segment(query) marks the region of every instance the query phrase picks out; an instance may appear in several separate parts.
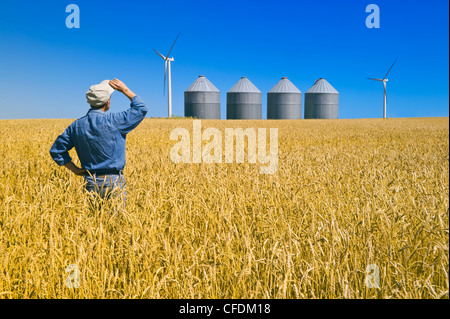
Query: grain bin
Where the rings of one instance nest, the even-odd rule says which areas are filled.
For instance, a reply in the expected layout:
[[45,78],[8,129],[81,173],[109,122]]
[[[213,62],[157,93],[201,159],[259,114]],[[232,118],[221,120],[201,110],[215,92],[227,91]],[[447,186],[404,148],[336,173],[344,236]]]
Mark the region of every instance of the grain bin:
[[227,119],[262,119],[262,112],[261,91],[246,77],[242,77],[227,93]]
[[325,79],[321,78],[315,81],[315,83],[305,94],[305,119],[338,119],[339,99],[339,95],[338,91],[333,88]]
[[302,119],[302,95],[300,90],[286,77],[282,77],[280,81],[267,93],[267,119]]
[[200,75],[184,93],[185,97],[185,117],[194,117],[200,119],[220,119],[220,92],[204,75]]

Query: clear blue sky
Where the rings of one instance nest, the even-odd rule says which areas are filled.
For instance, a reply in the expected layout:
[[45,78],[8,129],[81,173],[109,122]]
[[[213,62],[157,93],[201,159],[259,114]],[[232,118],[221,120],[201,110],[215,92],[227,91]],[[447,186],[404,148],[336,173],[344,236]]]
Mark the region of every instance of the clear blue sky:
[[[89,86],[105,79],[118,77],[150,105],[149,117],[167,116],[167,94],[163,96],[164,61],[152,51],[152,47],[166,54],[177,34],[181,35],[171,54],[176,61],[172,63],[173,115],[184,115],[184,92],[199,75],[205,75],[221,92],[221,119],[226,118],[226,92],[243,76],[247,76],[263,93],[263,118],[266,118],[266,93],[285,75],[303,92],[309,89],[317,78],[324,77],[340,92],[340,118],[376,118],[382,116],[383,87],[381,83],[367,80],[366,77],[383,77],[395,57],[399,59],[389,76],[388,91],[388,117],[412,117],[449,116],[449,4],[447,0],[410,1],[402,0],[381,0],[249,1],[245,0],[207,1],[152,1],[97,1],[89,0],[28,1],[2,0],[0,10],[0,119],[21,118],[77,118],[84,115],[89,107],[84,97]],[[368,29],[365,24],[367,4],[378,4],[381,12],[381,29]],[[65,22],[67,15],[64,8],[72,2],[80,7],[81,24],[79,29],[67,29]],[[130,107],[126,98],[116,91],[112,97],[111,111],[120,111]]]

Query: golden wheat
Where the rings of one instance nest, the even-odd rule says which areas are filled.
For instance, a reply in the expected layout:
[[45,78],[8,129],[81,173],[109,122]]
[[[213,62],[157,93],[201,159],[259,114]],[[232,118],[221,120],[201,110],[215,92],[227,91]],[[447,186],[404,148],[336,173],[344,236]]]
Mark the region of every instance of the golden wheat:
[[[449,122],[448,118],[427,119],[271,121],[202,121],[202,128],[249,127],[279,128],[279,165],[275,175],[259,175],[258,164],[174,164],[170,159],[170,148],[176,143],[169,139],[170,131],[177,127],[192,129],[192,119],[146,119],[127,138],[127,164],[124,170],[127,184],[127,204],[118,217],[112,217],[118,203],[116,199],[103,203],[92,202],[83,188],[83,180],[53,162],[48,152],[54,140],[73,120],[0,120],[0,298],[449,298],[449,292]],[[366,266],[376,264],[380,270],[379,288],[368,288],[365,283]],[[79,288],[67,288],[65,267],[74,263],[80,270]]]

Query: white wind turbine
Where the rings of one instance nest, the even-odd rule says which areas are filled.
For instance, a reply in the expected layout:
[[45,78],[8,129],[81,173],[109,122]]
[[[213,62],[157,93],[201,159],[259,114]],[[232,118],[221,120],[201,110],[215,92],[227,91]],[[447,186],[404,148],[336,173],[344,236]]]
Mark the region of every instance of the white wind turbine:
[[170,63],[174,61],[174,59],[170,58],[170,54],[173,48],[175,43],[180,35],[181,34],[178,34],[169,51],[166,57],[163,55],[155,49],[154,50],[160,57],[164,59],[165,63],[164,83],[164,87],[163,92],[165,92],[166,75],[167,75],[168,81],[168,117],[172,117],[172,107],[171,76],[171,68]]
[[383,79],[369,78],[368,79],[376,81],[380,81],[383,82],[384,90],[384,94],[383,113],[383,118],[386,119],[386,112],[387,96],[387,92],[386,88],[388,80],[387,77],[394,65],[397,61],[397,59],[396,59],[388,71]]

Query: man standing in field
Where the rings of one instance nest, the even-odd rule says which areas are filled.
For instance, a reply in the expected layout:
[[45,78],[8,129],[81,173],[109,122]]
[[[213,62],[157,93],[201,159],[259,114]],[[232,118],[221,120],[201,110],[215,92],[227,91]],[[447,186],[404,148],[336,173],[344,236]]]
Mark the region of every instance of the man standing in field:
[[[90,87],[86,94],[87,101],[91,107],[87,114],[74,122],[57,138],[50,150],[53,160],[60,166],[64,166],[77,175],[85,177],[87,191],[98,193],[102,198],[116,189],[123,189],[125,182],[122,171],[125,165],[125,149],[126,135],[142,121],[148,111],[146,104],[122,82],[118,78],[111,81],[107,80]],[[106,114],[110,107],[110,97],[114,90],[121,92],[131,100],[131,107],[126,111]],[[68,153],[74,146],[81,163],[82,168],[76,167]]]

